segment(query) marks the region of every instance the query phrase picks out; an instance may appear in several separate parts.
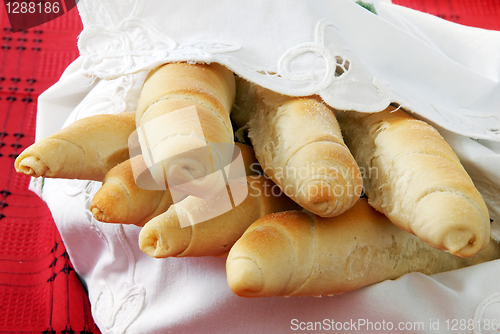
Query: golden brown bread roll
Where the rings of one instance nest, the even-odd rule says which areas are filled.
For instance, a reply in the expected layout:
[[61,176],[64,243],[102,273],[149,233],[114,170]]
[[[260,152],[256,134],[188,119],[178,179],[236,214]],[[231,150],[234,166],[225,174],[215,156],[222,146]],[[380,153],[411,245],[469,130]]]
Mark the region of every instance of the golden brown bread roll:
[[244,297],[295,296],[312,296],[337,294],[356,289],[388,279],[394,279],[411,272],[430,274],[456,269],[500,258],[500,246],[493,240],[485,249],[475,256],[467,258],[457,257],[449,253],[431,247],[413,235],[396,227],[382,214],[375,211],[363,197],[354,207],[339,216],[331,218],[323,218],[305,212],[293,211],[271,214],[260,219],[250,226],[229,252],[226,266],[228,283],[234,294]]
[[488,211],[483,199],[452,149],[432,126],[409,115],[401,110],[390,107],[383,112],[372,114],[338,111],[337,116],[347,144],[364,173],[364,186],[371,205],[379,211],[384,213],[394,224],[407,231],[416,235],[430,245],[464,257],[474,255],[488,244],[490,236],[490,223]]
[[150,72],[145,82],[139,99],[136,123],[139,134],[143,136],[141,147],[147,166],[151,168],[153,178],[160,184],[183,184],[198,179],[200,189],[205,190],[213,186],[204,177],[226,165],[226,149],[214,146],[206,147],[211,144],[234,144],[234,136],[229,116],[235,93],[235,85],[233,73],[221,65],[215,63],[210,65],[179,63],[165,64]]
[[326,104],[314,97],[306,97],[300,98],[284,96],[261,87],[244,82],[238,86],[237,101],[235,105],[237,123],[241,123],[249,118],[249,128],[248,135],[252,142],[257,158],[266,174],[291,198],[307,210],[324,217],[329,217],[339,215],[354,205],[362,192],[362,178],[355,160],[344,143],[334,112]]
[[230,181],[232,195],[248,190],[248,194],[242,202],[234,208],[214,218],[192,225],[181,227],[179,219],[192,222],[196,219],[210,213],[219,207],[220,203],[206,202],[199,198],[190,196],[168,209],[165,213],[150,220],[142,229],[139,236],[139,244],[142,251],[150,256],[158,258],[176,256],[178,257],[220,255],[228,251],[234,243],[255,220],[270,213],[293,209],[297,209],[298,205],[283,194],[269,179],[262,175],[257,175]]
[[167,210],[174,203],[169,190],[150,190],[140,188],[136,183],[132,169],[132,165],[139,165],[138,160],[142,160],[142,154],[132,158],[135,162],[128,160],[116,166],[107,173],[102,186],[93,198],[90,205],[90,209],[95,219],[102,222],[111,223],[134,224],[142,227],[149,219]]
[[96,115],[81,119],[60,130],[53,135],[38,141],[24,150],[17,158],[15,162],[16,171],[34,177],[60,178],[102,181],[108,170],[129,158],[128,138],[135,129],[135,111],[117,114]]
[[[142,226],[152,218],[166,211],[173,203],[172,197],[169,190],[154,190],[141,188],[140,184],[141,180],[137,180],[144,172],[149,172],[142,159],[142,155],[139,155],[128,160],[115,167],[108,172],[101,187],[92,200],[90,208],[94,218],[102,222],[112,223],[133,224]],[[241,153],[245,166],[246,175],[252,175],[258,172],[258,163],[256,159],[251,146],[237,143],[236,144]],[[132,168],[136,168],[135,174]]]

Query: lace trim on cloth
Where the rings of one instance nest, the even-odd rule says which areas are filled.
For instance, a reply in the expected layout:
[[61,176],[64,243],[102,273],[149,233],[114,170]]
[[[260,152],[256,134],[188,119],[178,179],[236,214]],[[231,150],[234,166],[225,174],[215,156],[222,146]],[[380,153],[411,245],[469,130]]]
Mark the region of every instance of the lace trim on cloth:
[[[125,75],[153,69],[165,63],[182,61],[207,63],[216,62],[223,64],[239,75],[264,87],[290,96],[320,95],[327,104],[339,110],[355,110],[361,112],[379,112],[394,101],[406,109],[455,133],[474,138],[500,141],[500,118],[497,111],[500,107],[500,79],[496,73],[500,57],[494,50],[500,46],[500,33],[460,26],[434,17],[377,0],[373,1],[374,14],[350,0],[305,2],[297,0],[265,2],[260,0],[249,1],[235,5],[228,1],[220,0],[204,3],[194,1],[154,0],[146,1],[88,0],[77,3],[84,25],[78,45],[84,60],[82,67],[84,74],[105,79],[114,79]],[[480,52],[471,43],[489,49]]]
[[[109,7],[109,1],[94,0],[80,3],[79,8],[85,27],[79,38],[79,47],[84,59],[83,68],[85,74],[110,79],[144,70],[149,70],[167,62],[183,61],[208,63],[218,62],[227,66],[240,75],[265,87],[279,91],[284,94],[295,96],[318,94],[339,109],[353,109],[370,112],[383,110],[390,102],[390,94],[380,79],[375,78],[346,46],[348,44],[337,34],[331,34],[329,46],[325,44],[327,28],[337,29],[329,19],[322,18],[308,28],[313,34],[314,41],[300,43],[285,50],[269,70],[259,64],[254,64],[241,55],[247,51],[248,47],[239,43],[218,39],[208,39],[179,42],[167,35],[162,28],[155,25],[155,20],[147,20],[141,17],[144,13],[144,1],[135,1],[129,13],[122,12],[121,20],[114,6]],[[339,95],[349,96],[348,92],[353,85],[363,90],[361,98],[340,99]],[[337,49],[334,45],[344,46]],[[165,8],[170,7],[164,3]]]

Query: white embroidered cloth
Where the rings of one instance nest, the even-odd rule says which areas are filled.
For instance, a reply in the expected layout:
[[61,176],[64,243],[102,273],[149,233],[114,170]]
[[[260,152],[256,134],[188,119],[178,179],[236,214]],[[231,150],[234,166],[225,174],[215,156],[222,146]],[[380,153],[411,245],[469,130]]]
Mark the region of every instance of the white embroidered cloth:
[[[300,95],[318,93],[335,108],[371,111],[382,109],[389,101],[396,101],[435,123],[458,155],[485,199],[494,220],[493,237],[500,241],[500,145],[498,138],[500,40],[499,33],[460,26],[420,13],[386,3],[375,3],[378,16],[347,0],[288,1],[206,1],[141,1],[86,0],[78,2],[85,28],[78,42],[82,56],[68,68],[58,83],[40,96],[37,124],[37,139],[44,138],[77,119],[96,114],[133,110],[147,70],[167,61],[184,60],[222,63],[251,80],[282,93]],[[500,304],[500,260],[429,277],[415,273],[338,296],[318,298],[314,297],[246,299],[235,296],[226,285],[224,258],[187,258],[153,259],[141,252],[137,244],[139,227],[103,224],[94,220],[89,210],[90,200],[100,186],[99,182],[46,179],[42,190],[40,181],[31,183],[49,206],[76,270],[88,288],[94,319],[104,334],[181,333],[284,333],[311,328],[366,333],[393,332],[444,333],[465,328],[476,333],[497,333]]]
[[214,0],[210,1],[188,0],[85,0],[77,4],[85,27],[79,39],[79,47],[84,60],[84,73],[107,79],[154,68],[163,63],[177,61],[218,62],[228,67],[238,74],[260,85],[287,95],[305,95],[318,94],[333,108],[372,112],[383,110],[390,102],[397,102],[427,119],[451,131],[475,138],[500,140],[500,32],[488,31],[464,27],[402,7],[374,0],[378,16],[349,0],[258,0],[244,1]]

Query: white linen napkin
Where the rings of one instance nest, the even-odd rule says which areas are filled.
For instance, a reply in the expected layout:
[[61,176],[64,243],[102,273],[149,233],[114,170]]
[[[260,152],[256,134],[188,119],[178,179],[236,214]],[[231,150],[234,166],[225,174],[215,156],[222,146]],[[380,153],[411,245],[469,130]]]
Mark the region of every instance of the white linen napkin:
[[287,95],[319,95],[333,108],[372,112],[383,110],[390,102],[395,102],[450,131],[475,138],[500,140],[500,32],[465,27],[419,12],[378,0],[372,1],[377,15],[350,0],[288,0],[272,1],[256,0],[237,2],[225,0],[202,1],[152,0],[123,1],[113,0],[86,0],[77,4],[85,27],[79,38],[79,47],[84,60],[84,73],[107,79],[154,68],[163,63],[176,61],[217,62],[225,65],[239,75],[262,86]]
[[[37,123],[37,139],[42,139],[75,120],[89,115],[133,110],[147,70],[169,61],[220,62],[246,78],[282,93],[299,95],[318,93],[332,106],[364,112],[382,110],[390,102],[397,102],[434,124],[456,152],[486,201],[494,221],[493,236],[500,241],[500,186],[498,129],[500,38],[496,32],[464,27],[388,3],[375,2],[376,15],[349,1],[252,1],[240,2],[210,1],[122,1],[119,6],[112,1],[86,0],[78,3],[85,27],[80,38],[81,57],[71,65],[56,84],[40,96]],[[88,205],[101,183],[89,181],[48,179],[37,189],[50,208],[77,273],[88,288],[94,319],[103,333],[262,333],[285,333],[311,329],[322,330],[355,331],[360,333],[391,332],[447,333],[452,332],[498,333],[500,308],[499,261],[431,276],[414,273],[338,296],[318,298],[304,297],[248,299],[235,296],[226,285],[224,258],[185,258],[153,259],[141,252],[137,243],[140,227],[104,224],[93,219]],[[337,61],[343,63],[344,74],[339,69]]]

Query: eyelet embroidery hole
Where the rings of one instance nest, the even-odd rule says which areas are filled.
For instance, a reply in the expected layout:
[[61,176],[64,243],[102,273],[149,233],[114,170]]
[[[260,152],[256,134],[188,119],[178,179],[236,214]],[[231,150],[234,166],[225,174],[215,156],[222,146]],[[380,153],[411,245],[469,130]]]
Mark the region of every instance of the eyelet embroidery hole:
[[335,71],[335,77],[340,77],[349,70],[350,66],[350,62],[346,59],[345,59],[340,56],[335,56],[337,65]]

